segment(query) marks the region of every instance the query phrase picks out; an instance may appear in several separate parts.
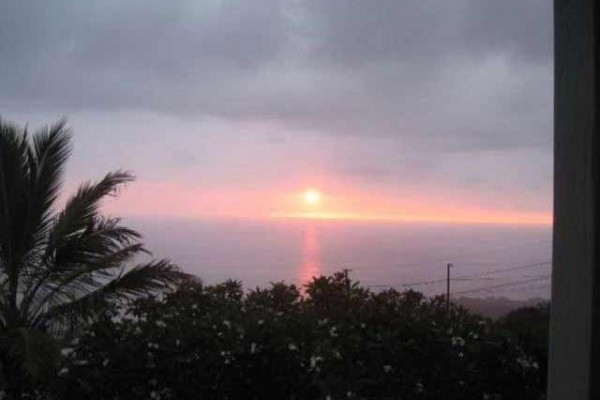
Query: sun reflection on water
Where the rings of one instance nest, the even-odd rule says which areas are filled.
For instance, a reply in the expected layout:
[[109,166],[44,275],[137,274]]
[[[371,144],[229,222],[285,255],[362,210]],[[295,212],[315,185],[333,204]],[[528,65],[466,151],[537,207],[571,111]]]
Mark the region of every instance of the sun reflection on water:
[[306,225],[304,229],[304,237],[302,247],[302,260],[299,273],[299,280],[302,285],[312,280],[312,276],[319,276],[322,274],[321,269],[319,233],[316,225],[311,223]]

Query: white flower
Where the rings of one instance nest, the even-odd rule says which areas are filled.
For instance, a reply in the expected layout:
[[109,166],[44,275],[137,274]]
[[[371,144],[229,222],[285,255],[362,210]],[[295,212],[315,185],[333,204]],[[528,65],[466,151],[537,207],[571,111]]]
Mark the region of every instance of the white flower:
[[527,358],[521,357],[519,357],[515,360],[524,368],[529,368],[533,367],[533,364]]
[[224,359],[224,364],[230,364],[230,363],[233,358],[230,351],[221,351],[221,355]]
[[383,368],[384,372],[387,373],[391,372],[392,368],[390,365],[384,365]]
[[318,362],[322,361],[322,357],[318,356],[312,356],[310,360],[310,366],[311,368],[315,368]]
[[175,344],[178,348],[180,345],[180,340],[178,339],[176,339]]
[[66,368],[62,368],[58,373],[59,376],[63,376],[69,373],[69,370]]
[[337,337],[338,335],[336,331],[336,327],[335,326],[331,328],[329,332],[331,337]]
[[155,324],[159,327],[162,328],[166,327],[166,323],[165,322],[161,320],[157,320]]
[[224,320],[223,323],[223,325],[228,326],[226,327],[231,328],[231,324],[230,321],[226,320]]
[[256,352],[257,345],[255,344],[257,343],[251,343],[250,349],[250,353],[253,354]]
[[347,391],[346,396],[347,398],[351,398],[353,395],[354,394],[350,391]]
[[465,344],[465,340],[461,337],[457,336],[453,336],[451,339],[452,345],[455,346],[464,346]]
[[73,352],[74,350],[71,348],[65,348],[61,349],[61,355],[66,356],[67,356]]
[[417,382],[415,385],[416,387],[416,391],[420,393],[421,391],[422,393],[424,389],[424,385],[420,382]]
[[263,325],[264,324],[264,320],[263,319],[259,319],[261,320],[258,320],[257,324],[259,325]]
[[291,351],[296,351],[298,350],[297,346],[293,343],[289,343],[288,348]]
[[105,367],[109,364],[109,359],[105,359],[102,364],[104,368]]

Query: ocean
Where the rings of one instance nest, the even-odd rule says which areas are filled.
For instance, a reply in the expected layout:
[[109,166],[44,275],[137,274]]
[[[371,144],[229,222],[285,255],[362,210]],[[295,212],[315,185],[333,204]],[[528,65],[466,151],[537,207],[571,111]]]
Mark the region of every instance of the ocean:
[[127,219],[127,223],[139,230],[144,236],[144,241],[155,257],[167,257],[187,272],[195,274],[208,284],[217,283],[229,279],[241,280],[246,289],[268,286],[270,282],[282,281],[302,285],[314,276],[331,274],[347,268],[351,277],[374,290],[381,290],[390,287],[401,289],[413,288],[428,295],[445,294],[447,266],[451,262],[451,296],[486,297],[506,297],[511,299],[550,298],[551,250],[552,228],[544,226],[465,225],[422,223],[385,223],[309,220],[272,220],[264,221],[224,220],[196,221],[168,219]]

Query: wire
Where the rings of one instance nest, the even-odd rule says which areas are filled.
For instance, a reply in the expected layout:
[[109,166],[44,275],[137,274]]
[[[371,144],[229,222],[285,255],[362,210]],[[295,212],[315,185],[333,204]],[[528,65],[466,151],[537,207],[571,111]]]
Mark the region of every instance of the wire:
[[492,290],[492,292],[499,293],[520,292],[526,291],[530,291],[543,290],[550,289],[551,285],[548,283],[544,283],[546,284],[538,285],[533,285],[522,287],[510,288],[506,289]]
[[466,275],[459,276],[454,279],[464,278],[469,277],[469,278],[474,277],[488,276],[511,271],[518,270],[542,266],[547,265],[551,265],[551,261],[547,261],[543,262],[540,262],[528,264],[505,268],[484,272]]
[[444,262],[449,259],[456,260],[464,259],[465,257],[469,257],[486,255],[505,251],[523,247],[540,245],[552,243],[552,240],[543,240],[539,241],[525,243],[521,243],[513,245],[494,248],[488,249],[484,251],[475,252],[457,253],[451,256],[443,258],[438,258],[431,260],[429,260],[425,263],[415,263],[397,264],[396,267],[401,268],[427,267],[431,266],[431,264],[439,262]]
[[551,275],[545,275],[520,281],[507,283],[484,287],[480,287],[475,289],[467,290],[453,293],[453,295],[472,293],[475,293],[483,291],[492,291],[496,289],[518,285],[528,283],[549,279],[551,279]]
[[[551,261],[543,261],[545,262],[540,262],[520,265],[516,266],[477,273],[465,275],[458,276],[450,279],[451,282],[456,281],[460,281],[469,280],[475,277],[481,277],[498,274],[502,273],[547,265],[551,265]],[[398,285],[397,286],[391,285],[368,285],[374,287],[402,287],[400,288],[420,286],[446,282],[448,278],[442,278],[438,279],[424,281],[420,281]]]

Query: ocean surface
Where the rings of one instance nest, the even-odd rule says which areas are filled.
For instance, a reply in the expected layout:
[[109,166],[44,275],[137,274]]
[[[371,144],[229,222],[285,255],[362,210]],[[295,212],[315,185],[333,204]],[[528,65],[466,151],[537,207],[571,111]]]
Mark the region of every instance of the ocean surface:
[[198,276],[206,283],[218,283],[230,278],[242,281],[245,288],[265,287],[271,282],[283,281],[296,284],[304,284],[313,277],[349,268],[351,277],[376,290],[394,287],[401,289],[412,288],[429,295],[446,293],[447,264],[451,262],[451,296],[488,297],[504,297],[521,300],[536,297],[549,298],[550,288],[552,229],[548,227],[481,225],[450,225],[426,223],[387,223],[293,220],[247,221],[243,220],[187,221],[163,219],[127,219],[127,223],[138,229],[144,236],[144,241],[155,257],[167,257],[187,271]]

